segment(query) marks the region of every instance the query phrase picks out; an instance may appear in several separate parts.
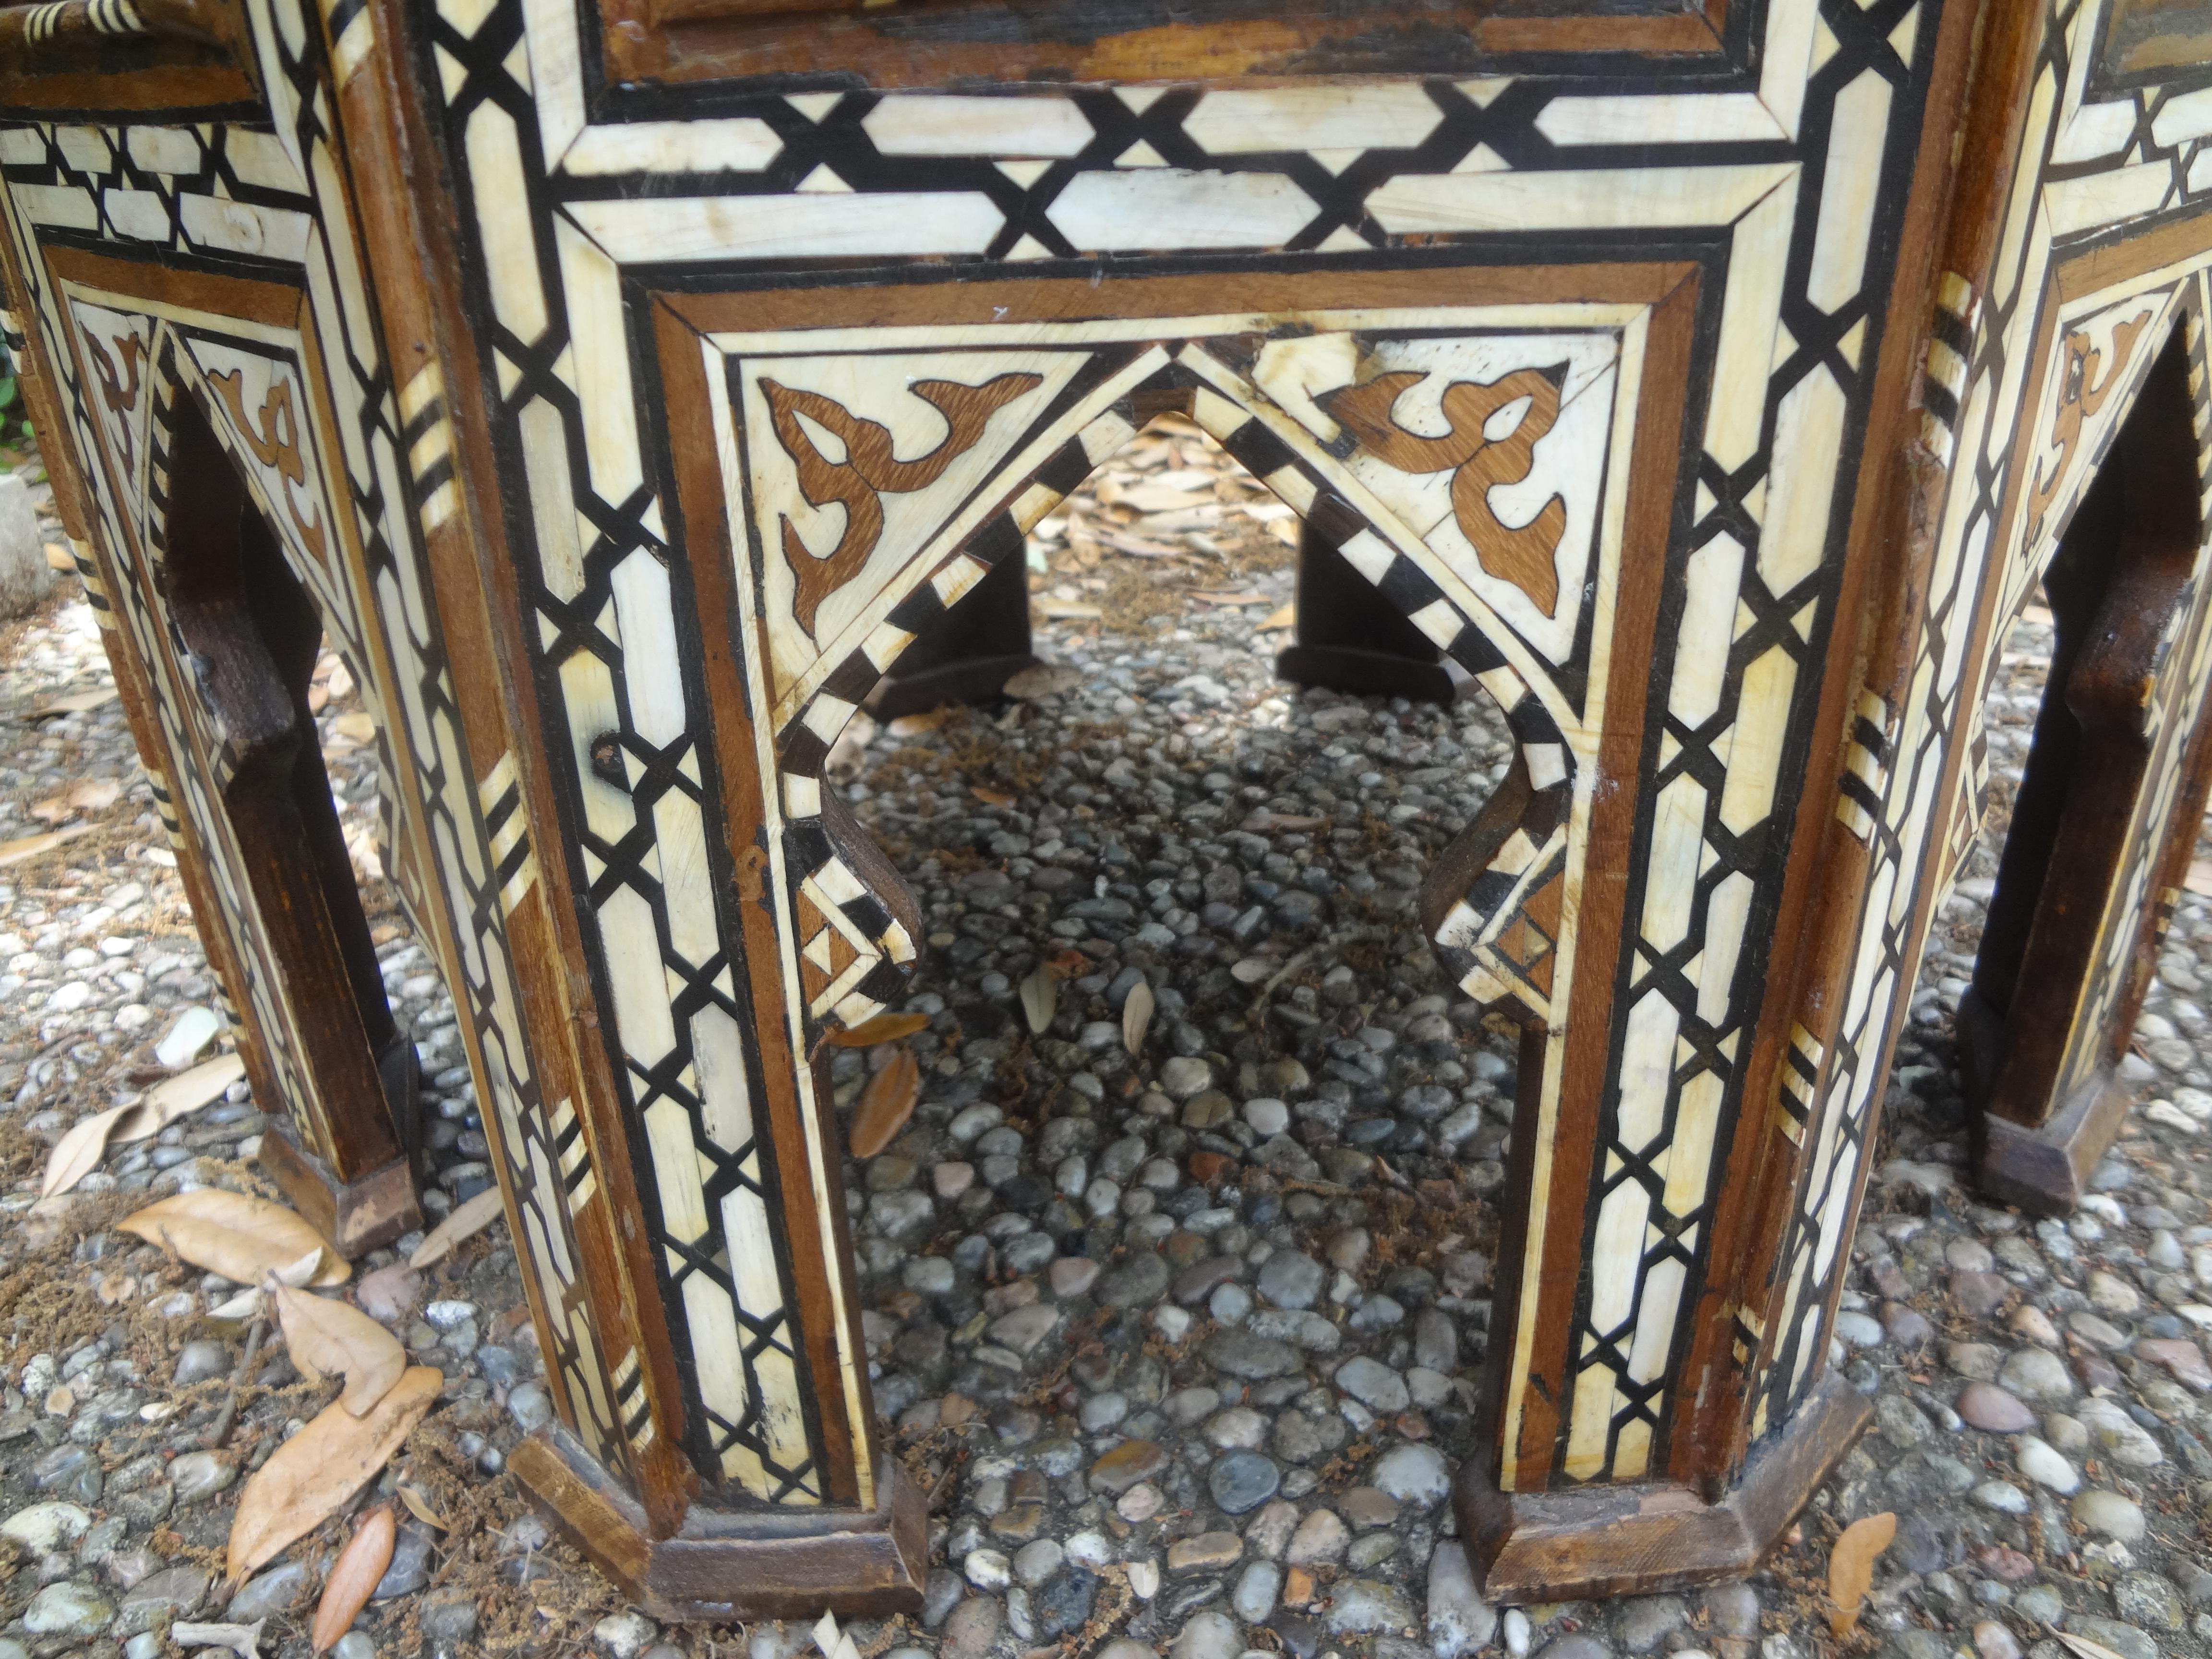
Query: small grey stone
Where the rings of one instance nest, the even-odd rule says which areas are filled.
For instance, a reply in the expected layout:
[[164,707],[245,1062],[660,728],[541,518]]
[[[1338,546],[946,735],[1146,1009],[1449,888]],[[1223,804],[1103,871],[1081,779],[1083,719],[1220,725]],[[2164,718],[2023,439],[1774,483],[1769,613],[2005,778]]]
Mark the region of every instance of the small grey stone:
[[1256,1284],[1261,1297],[1276,1307],[1296,1310],[1311,1310],[1318,1300],[1325,1285],[1325,1268],[1311,1257],[1293,1250],[1277,1250],[1261,1265]]
[[1439,1540],[1431,1559],[1427,1587],[1427,1636],[1436,1659],[1460,1659],[1489,1644],[1495,1635],[1498,1621],[1498,1612],[1483,1600],[1474,1582],[1465,1549],[1456,1539]]
[[372,1601],[385,1601],[417,1590],[427,1582],[434,1536],[427,1527],[410,1521],[400,1526],[390,1563],[372,1595]]
[[2024,1432],[2036,1426],[2035,1414],[2016,1396],[1993,1383],[1977,1382],[1969,1383],[1954,1401],[1954,1409],[1967,1424],[1984,1431],[2010,1434]]
[[1648,1652],[1687,1620],[1687,1608],[1679,1596],[1658,1595],[1630,1598],[1620,1604],[1615,1626],[1621,1645],[1632,1655]]
[[114,1635],[126,1637],[160,1628],[169,1620],[197,1610],[207,1593],[209,1576],[189,1567],[173,1567],[151,1574],[132,1587],[121,1599],[115,1619]]
[[2171,1583],[2154,1572],[2140,1571],[2125,1574],[2112,1588],[2112,1600],[2115,1610],[2124,1620],[2140,1628],[2180,1632],[2186,1625],[2186,1616],[2178,1594]]
[[233,1367],[227,1349],[222,1343],[210,1339],[187,1342],[180,1351],[172,1378],[173,1387],[182,1388],[206,1379],[227,1375]]
[[1113,1271],[1103,1275],[1096,1287],[1097,1300],[1107,1306],[1116,1308],[1141,1308],[1152,1306],[1166,1294],[1170,1282],[1170,1272],[1165,1261],[1155,1252],[1136,1252]]
[[224,1615],[228,1621],[251,1624],[260,1619],[283,1613],[298,1604],[309,1588],[311,1575],[307,1563],[291,1561],[278,1565],[248,1581],[234,1595]]
[[957,1573],[944,1566],[932,1569],[925,1583],[921,1617],[924,1628],[934,1631],[940,1627],[965,1592],[964,1580]]
[[1273,1612],[1282,1578],[1282,1570],[1273,1561],[1263,1559],[1250,1562],[1239,1576],[1231,1597],[1231,1605],[1237,1616],[1249,1624],[1258,1624]]
[[1226,1374],[1249,1381],[1261,1381],[1289,1374],[1301,1369],[1297,1353],[1285,1342],[1262,1337],[1238,1327],[1218,1331],[1201,1346],[1200,1353],[1209,1365]]
[[1215,1503],[1224,1513],[1233,1516],[1245,1514],[1273,1497],[1280,1486],[1280,1471],[1272,1460],[1255,1450],[1232,1450],[1216,1461],[1208,1472],[1208,1490]]
[[2094,1489],[2078,1493],[2069,1507],[2074,1519],[2093,1532],[2129,1543],[2140,1540],[2146,1532],[2146,1520],[2140,1506],[2119,1493],[2102,1489]]
[[1325,1620],[1329,1629],[1338,1634],[1389,1632],[1393,1634],[1415,1623],[1412,1607],[1402,1588],[1376,1579],[1352,1578],[1337,1583]]
[[554,1413],[552,1403],[544,1389],[535,1382],[525,1382],[510,1391],[507,1406],[509,1413],[526,1433],[533,1432],[552,1419]]
[[228,1488],[238,1476],[237,1461],[226,1454],[198,1450],[178,1456],[169,1466],[168,1474],[174,1489],[175,1501],[181,1506],[200,1502]]
[[1368,1476],[1371,1485],[1395,1498],[1426,1508],[1442,1499],[1450,1490],[1450,1476],[1443,1455],[1431,1444],[1410,1443],[1395,1448],[1376,1462]]
[[1189,1619],[1170,1647],[1170,1659],[1237,1659],[1245,1645],[1236,1620],[1219,1612],[1200,1611]]
[[1290,1540],[1285,1561],[1291,1566],[1308,1566],[1340,1560],[1350,1541],[1350,1534],[1343,1521],[1332,1511],[1325,1509],[1313,1510],[1301,1522]]
[[1334,1376],[1339,1389],[1376,1411],[1395,1412],[1405,1410],[1411,1400],[1405,1381],[1395,1370],[1366,1355],[1359,1355],[1339,1367]]
[[477,1632],[479,1616],[475,1594],[465,1587],[454,1586],[432,1592],[424,1598],[418,1613],[420,1629],[441,1650],[467,1640]]
[[373,1640],[365,1632],[349,1631],[339,1638],[331,1650],[336,1659],[376,1659],[376,1652]]
[[1026,1545],[1014,1555],[1012,1565],[1015,1575],[1022,1583],[1033,1588],[1044,1583],[1060,1571],[1065,1558],[1063,1548],[1056,1540],[1041,1537]]
[[101,1632],[115,1619],[116,1608],[95,1587],[71,1580],[65,1580],[46,1586],[35,1595],[23,1615],[24,1627],[33,1634],[87,1638]]
[[592,1634],[595,1642],[617,1659],[636,1659],[659,1638],[659,1629],[652,1620],[631,1609],[605,1617],[593,1626]]
[[2022,1401],[2045,1404],[2062,1403],[2071,1399],[2075,1392],[2074,1381],[2060,1357],[2042,1347],[2031,1346],[2017,1351],[2002,1366],[1996,1381]]

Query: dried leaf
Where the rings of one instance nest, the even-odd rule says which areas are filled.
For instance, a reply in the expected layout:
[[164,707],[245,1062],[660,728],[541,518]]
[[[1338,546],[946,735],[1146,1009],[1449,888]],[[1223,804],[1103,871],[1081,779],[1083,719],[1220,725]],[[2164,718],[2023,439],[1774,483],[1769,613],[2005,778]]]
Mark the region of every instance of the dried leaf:
[[1096,604],[1044,599],[1036,601],[1036,610],[1046,620],[1099,620],[1103,616],[1103,608]]
[[951,712],[949,708],[941,707],[932,710],[904,715],[891,721],[886,729],[891,736],[900,738],[917,736],[936,729],[943,724]]
[[4,867],[39,856],[92,831],[94,825],[78,823],[0,843],[0,867]]
[[402,1484],[397,1488],[398,1497],[415,1517],[441,1532],[450,1531],[451,1522],[432,1505],[427,1497],[417,1488],[409,1485]]
[[2079,1659],[2124,1659],[2115,1650],[2085,1638],[2053,1629],[2051,1633]]
[[1018,796],[1010,792],[979,786],[970,786],[970,792],[975,798],[988,805],[1002,808],[1013,807],[1018,799]]
[[440,1261],[461,1243],[488,1226],[503,1212],[500,1190],[495,1185],[459,1206],[426,1237],[410,1258],[409,1267],[420,1269]]
[[430,1367],[412,1367],[368,1417],[356,1419],[334,1401],[285,1443],[248,1480],[240,1496],[229,1539],[227,1576],[233,1587],[325,1520],[367,1481],[375,1477],[434,1402],[444,1382],[442,1373]]
[[29,722],[36,722],[65,714],[94,710],[116,699],[118,693],[112,685],[64,695],[40,701],[23,718]]
[[291,1263],[272,1270],[268,1279],[277,1286],[298,1289],[313,1284],[321,1268],[326,1248],[319,1244]]
[[116,780],[105,778],[80,780],[67,793],[66,799],[70,806],[82,811],[101,811],[114,805],[123,793],[123,785]]
[[221,1647],[231,1650],[243,1659],[258,1659],[258,1648],[265,1619],[247,1626],[231,1623],[208,1623],[177,1622],[169,1626],[169,1637],[179,1647]]
[[338,1402],[355,1417],[365,1416],[394,1386],[407,1369],[405,1350],[391,1333],[368,1315],[342,1301],[313,1296],[279,1285],[274,1293],[274,1302],[285,1341],[295,1366],[313,1382],[343,1375],[346,1385]]
[[1126,1051],[1133,1057],[1139,1054],[1155,1011],[1155,998],[1148,981],[1140,979],[1130,990],[1125,1001],[1122,1017],[1122,1033]]
[[1859,1519],[1845,1528],[1832,1549],[1829,1572],[1829,1594],[1837,1611],[1832,1615],[1832,1631],[1838,1640],[1849,1636],[1858,1622],[1860,1605],[1871,1587],[1874,1561],[1894,1539],[1897,1516],[1887,1511]]
[[2197,859],[2191,861],[2185,877],[2184,884],[2187,891],[2201,896],[2212,896],[2212,860]]
[[309,1251],[324,1250],[323,1266],[313,1282],[325,1286],[344,1283],[351,1268],[301,1217],[267,1200],[214,1188],[204,1188],[170,1197],[137,1212],[120,1224],[124,1231],[171,1249],[185,1261],[243,1285],[256,1285],[272,1273],[292,1266]]
[[1288,630],[1295,628],[1297,620],[1295,603],[1285,603],[1255,626],[1255,631],[1263,632]]
[[848,1030],[830,1031],[828,1040],[833,1047],[861,1049],[905,1037],[927,1027],[929,1022],[929,1015],[911,1012],[880,1015]]
[[135,1115],[118,1126],[111,1138],[120,1145],[150,1138],[173,1121],[216,1101],[246,1073],[243,1057],[236,1053],[218,1056],[163,1081],[147,1091],[133,1111]]
[[376,726],[373,717],[363,712],[352,712],[337,716],[331,724],[332,733],[357,745],[368,744],[375,737]]
[[911,1115],[920,1095],[919,1067],[912,1051],[902,1045],[894,1050],[889,1061],[872,1077],[859,1102],[848,1136],[848,1150],[854,1158],[867,1158],[882,1151]]
[[42,1199],[69,1191],[100,1164],[112,1133],[120,1119],[139,1109],[136,1103],[111,1109],[76,1122],[60,1138],[52,1152],[40,1192]]
[[265,1293],[261,1287],[256,1286],[242,1291],[210,1310],[209,1319],[244,1322],[261,1316],[266,1302]]
[[1042,1034],[1050,1024],[1056,1012],[1057,997],[1057,981],[1046,965],[1041,965],[1024,978],[1019,989],[1027,1022],[1033,1034]]
[[1234,592],[1196,590],[1188,596],[1194,600],[1220,607],[1243,607],[1255,606],[1268,604],[1268,595],[1255,591],[1239,591]]
[[321,1655],[343,1636],[368,1602],[391,1562],[396,1543],[396,1517],[390,1504],[380,1505],[364,1519],[331,1567],[311,1629],[312,1652]]
[[74,557],[68,549],[62,544],[48,542],[44,544],[42,550],[51,569],[69,574],[76,574],[77,568]]

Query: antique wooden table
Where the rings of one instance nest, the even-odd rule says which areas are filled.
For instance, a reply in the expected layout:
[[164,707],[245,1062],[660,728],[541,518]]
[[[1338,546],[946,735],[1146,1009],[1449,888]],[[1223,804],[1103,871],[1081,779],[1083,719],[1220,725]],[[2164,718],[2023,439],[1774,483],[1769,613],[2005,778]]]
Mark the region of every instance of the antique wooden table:
[[453,986],[559,1416],[513,1465],[596,1561],[657,1613],[712,1618],[913,1606],[927,1568],[922,1504],[873,1424],[822,1041],[901,1000],[922,958],[911,901],[822,776],[831,742],[911,642],[937,674],[1005,675],[1020,603],[964,636],[957,604],[1021,558],[1025,531],[1155,414],[1183,410],[1307,520],[1310,652],[1363,650],[1321,597],[1349,570],[1503,706],[1520,747],[1510,776],[1430,880],[1425,923],[1453,980],[1525,1031],[1480,1455],[1459,1475],[1460,1528],[1494,1598],[1553,1600],[1746,1571],[1867,1419],[1827,1355],[1890,1051],[1932,912],[1981,821],[1980,704],[2008,621],[2042,584],[2061,642],[1963,1027],[1988,1191],[2039,1211],[2068,1206],[2126,1103],[2115,1074],[2206,793],[2205,284],[2212,257],[2212,7],[2199,0],[61,0],[0,8],[0,260],[43,450],[260,1095],[292,1113],[264,1154],[288,1193],[350,1251],[415,1224],[406,1047],[383,1003],[317,761],[305,676],[326,629],[377,716],[392,870]]

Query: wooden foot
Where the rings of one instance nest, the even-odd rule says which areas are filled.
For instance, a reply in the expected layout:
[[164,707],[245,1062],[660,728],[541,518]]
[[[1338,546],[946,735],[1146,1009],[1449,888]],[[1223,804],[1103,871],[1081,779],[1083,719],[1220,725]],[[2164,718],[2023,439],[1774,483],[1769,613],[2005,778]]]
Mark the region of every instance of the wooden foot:
[[1487,1600],[1512,1604],[1666,1591],[1744,1575],[1757,1566],[1871,1419],[1872,1406],[1840,1376],[1832,1372],[1820,1381],[1783,1429],[1755,1449],[1734,1484],[1716,1501],[1680,1484],[1592,1485],[1532,1494],[1500,1492],[1489,1469],[1474,1459],[1462,1466],[1453,1492],[1461,1532]]
[[405,1155],[349,1182],[340,1182],[323,1161],[301,1147],[288,1123],[273,1122],[263,1135],[258,1160],[292,1206],[348,1259],[356,1258],[422,1225],[410,1158]]
[[1277,657],[1277,674],[1295,684],[1323,686],[1350,695],[1400,696],[1415,701],[1450,704],[1457,696],[1455,682],[1441,663],[1439,648],[1309,522],[1302,530],[1297,579],[1296,642]]
[[715,1511],[694,1504],[672,1537],[652,1537],[642,1507],[596,1464],[570,1432],[555,1422],[536,1431],[513,1452],[508,1465],[555,1526],[646,1613],[662,1622],[816,1618],[823,1611],[879,1616],[918,1610],[927,1573],[927,1506],[922,1495],[896,1460],[887,1460],[878,1470],[878,1504],[870,1511],[817,1507]]
[[864,703],[876,720],[889,720],[946,705],[982,703],[1000,696],[1007,678],[1039,660],[1032,654],[1026,564],[1018,554],[1000,559],[974,587],[902,652]]

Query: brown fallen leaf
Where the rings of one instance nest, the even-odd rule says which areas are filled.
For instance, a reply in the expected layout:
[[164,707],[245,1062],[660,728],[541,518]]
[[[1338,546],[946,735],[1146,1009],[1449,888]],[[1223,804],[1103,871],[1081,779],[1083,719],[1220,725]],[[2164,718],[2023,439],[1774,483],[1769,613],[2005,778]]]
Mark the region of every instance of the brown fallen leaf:
[[77,568],[75,559],[65,545],[50,542],[43,544],[43,550],[50,569],[75,574]]
[[378,1506],[362,1522],[331,1567],[311,1629],[311,1651],[320,1655],[343,1635],[369,1599],[389,1565],[396,1544],[396,1517],[390,1504]]
[[295,1366],[312,1382],[342,1375],[346,1385],[338,1402],[356,1417],[365,1416],[390,1391],[407,1369],[405,1349],[390,1332],[366,1314],[342,1301],[313,1296],[279,1285],[274,1291],[274,1301],[286,1344]]
[[114,805],[123,793],[123,786],[118,781],[107,778],[87,778],[80,781],[70,789],[65,798],[70,806],[82,811],[100,811]]
[[1155,1010],[1156,1000],[1148,981],[1140,979],[1130,990],[1124,1005],[1122,1018],[1122,1033],[1126,1051],[1133,1057],[1139,1052]]
[[1004,808],[1011,807],[1016,805],[1019,798],[1013,793],[986,787],[971,785],[971,795],[988,805]]
[[1026,1020],[1032,1034],[1042,1034],[1050,1024],[1056,1012],[1057,1000],[1057,978],[1049,970],[1049,964],[1041,964],[1021,982],[1020,994]]
[[410,1512],[417,1519],[441,1532],[450,1531],[451,1522],[433,1506],[427,1497],[416,1487],[403,1483],[397,1487],[398,1496]]
[[375,1477],[434,1402],[445,1380],[434,1367],[410,1367],[369,1416],[356,1419],[334,1401],[276,1451],[247,1481],[241,1493],[229,1537],[226,1576],[233,1587],[325,1520],[367,1481]]
[[109,1109],[76,1122],[60,1138],[52,1152],[41,1186],[41,1199],[69,1191],[99,1165],[117,1122],[140,1109],[136,1103]]
[[1832,1633],[1839,1640],[1850,1635],[1858,1623],[1860,1606],[1871,1586],[1874,1561],[1894,1539],[1897,1516],[1887,1511],[1861,1518],[1845,1528],[1832,1548],[1829,1570],[1829,1594],[1836,1609],[1831,1619]]
[[1265,632],[1288,629],[1295,627],[1297,617],[1295,603],[1285,603],[1257,624],[1255,631]]
[[921,735],[936,729],[942,725],[951,713],[950,708],[940,707],[935,709],[902,716],[891,721],[886,729],[892,737],[902,738]]
[[911,1050],[902,1045],[894,1051],[888,1063],[875,1073],[863,1091],[848,1135],[848,1152],[856,1158],[871,1158],[884,1149],[911,1115],[920,1095],[919,1066]]
[[39,799],[27,809],[29,816],[44,823],[58,824],[74,816],[74,809],[64,796],[57,795]]
[[82,823],[0,843],[0,867],[5,867],[40,855],[91,832],[94,826]]
[[321,1287],[342,1284],[350,1276],[350,1266],[298,1214],[267,1200],[215,1188],[204,1188],[170,1197],[137,1212],[119,1224],[122,1231],[173,1250],[185,1261],[243,1285],[254,1285],[277,1271],[292,1267],[312,1251],[323,1250],[323,1265],[312,1282]]
[[883,1014],[849,1029],[831,1031],[827,1039],[834,1048],[864,1048],[909,1036],[927,1027],[930,1016],[910,1012]]
[[424,1239],[410,1258],[409,1267],[420,1269],[441,1261],[459,1244],[489,1225],[502,1213],[503,1207],[499,1188],[495,1185],[454,1208]]
[[1243,607],[1261,605],[1268,603],[1268,595],[1253,591],[1230,592],[1199,590],[1191,592],[1188,597],[1195,601],[1222,607]]
[[376,732],[375,721],[368,714],[356,711],[338,715],[331,724],[333,733],[357,745],[366,744],[374,740]]
[[22,717],[27,722],[33,723],[70,714],[95,710],[115,700],[118,694],[113,685],[67,694],[40,701]]
[[1046,599],[1035,601],[1036,609],[1044,620],[1100,620],[1103,617],[1103,608],[1096,604]]
[[2122,1656],[2112,1648],[2080,1636],[2053,1629],[2051,1633],[2079,1659],[2122,1659]]
[[129,1144],[155,1135],[171,1122],[212,1103],[246,1074],[243,1056],[234,1053],[217,1057],[166,1079],[145,1092],[131,1116],[118,1125],[110,1139],[119,1144]]

